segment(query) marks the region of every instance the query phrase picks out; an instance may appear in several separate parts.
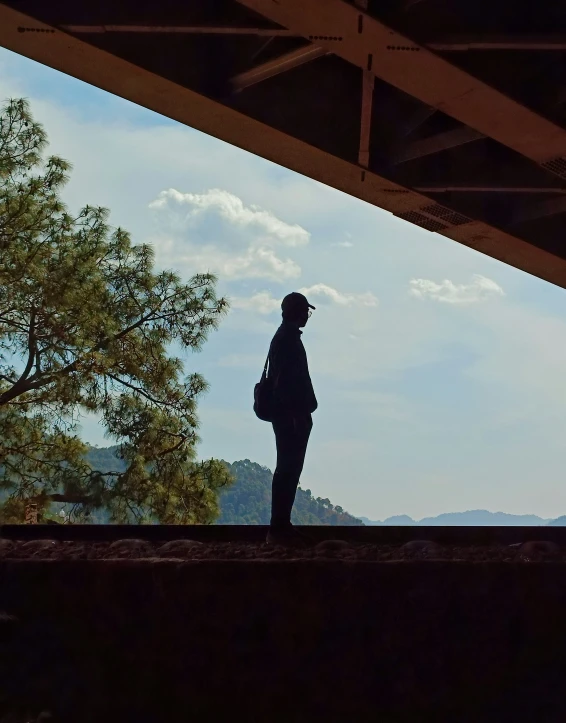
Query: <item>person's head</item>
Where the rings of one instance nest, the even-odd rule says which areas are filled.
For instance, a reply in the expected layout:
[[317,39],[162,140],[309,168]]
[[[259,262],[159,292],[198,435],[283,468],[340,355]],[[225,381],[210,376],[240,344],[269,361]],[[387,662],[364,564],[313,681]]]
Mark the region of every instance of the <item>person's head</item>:
[[311,314],[311,309],[314,310],[316,308],[309,303],[304,295],[297,292],[293,292],[284,297],[281,306],[283,320],[294,323],[301,327],[305,326]]

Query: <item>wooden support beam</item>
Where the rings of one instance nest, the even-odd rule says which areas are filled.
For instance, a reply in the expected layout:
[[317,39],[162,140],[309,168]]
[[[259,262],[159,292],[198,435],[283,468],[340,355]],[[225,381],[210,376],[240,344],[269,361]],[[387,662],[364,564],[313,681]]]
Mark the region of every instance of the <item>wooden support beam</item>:
[[435,51],[446,52],[489,51],[549,51],[558,52],[566,50],[566,35],[522,36],[507,35],[503,36],[491,36],[484,34],[480,35],[458,35],[441,38],[425,43],[427,48]]
[[566,197],[562,194],[561,196],[543,201],[521,209],[512,219],[512,224],[517,225],[529,221],[566,213]]
[[518,194],[566,194],[566,188],[562,188],[553,186],[542,187],[532,186],[527,187],[515,186],[467,185],[447,185],[439,184],[437,185],[424,185],[416,186],[415,190],[422,193],[495,193]]
[[464,126],[450,131],[445,132],[412,142],[404,147],[394,156],[392,160],[394,164],[402,163],[463,145],[486,137],[484,135],[470,128]]
[[409,136],[429,119],[433,115],[437,112],[436,109],[425,105],[423,105],[417,109],[401,127],[399,133],[399,137],[402,138]]
[[59,27],[66,32],[79,35],[84,34],[122,33],[139,34],[183,34],[206,35],[245,35],[275,37],[296,37],[301,35],[285,28],[260,28],[232,26],[228,27],[218,26],[183,26],[135,25],[120,25],[116,24],[100,25],[72,25],[66,24]]
[[358,161],[361,166],[367,168],[369,164],[369,158],[372,111],[373,95],[375,76],[369,71],[363,71],[362,80],[361,126],[360,129],[360,141]]
[[315,45],[308,45],[266,62],[233,77],[231,81],[234,90],[238,91],[285,72],[328,54],[328,51]]
[[541,165],[556,158],[566,157],[566,130],[460,68],[426,47],[395,31],[382,22],[343,0],[276,0],[237,0],[241,4],[277,24],[296,32],[364,70],[370,70],[385,82],[418,99],[426,105],[437,109],[484,135],[493,139]]

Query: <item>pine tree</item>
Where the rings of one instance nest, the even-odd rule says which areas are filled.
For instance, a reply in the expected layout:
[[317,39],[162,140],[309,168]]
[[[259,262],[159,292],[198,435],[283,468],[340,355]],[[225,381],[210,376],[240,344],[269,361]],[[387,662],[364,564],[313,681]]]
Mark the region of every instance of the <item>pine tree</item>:
[[[197,427],[196,400],[208,385],[196,371],[185,375],[183,360],[170,352],[174,343],[177,349],[198,351],[227,309],[227,301],[215,295],[216,278],[210,274],[197,274],[186,284],[172,271],[155,271],[152,247],[133,244],[126,230],[109,227],[107,209],[86,206],[73,216],[60,199],[71,166],[62,159],[45,156],[47,141],[44,130],[32,117],[26,100],[11,100],[0,110],[0,487],[4,501],[0,513],[4,521],[22,521],[25,501],[33,499],[44,514],[54,502],[65,502],[73,520],[84,521],[93,510],[105,509],[113,522],[210,523],[218,516],[217,491],[231,480],[224,464],[215,460],[196,462]],[[82,410],[99,414],[108,437],[117,443],[121,469],[103,473],[92,468],[85,460],[86,447],[77,436],[77,413]]]

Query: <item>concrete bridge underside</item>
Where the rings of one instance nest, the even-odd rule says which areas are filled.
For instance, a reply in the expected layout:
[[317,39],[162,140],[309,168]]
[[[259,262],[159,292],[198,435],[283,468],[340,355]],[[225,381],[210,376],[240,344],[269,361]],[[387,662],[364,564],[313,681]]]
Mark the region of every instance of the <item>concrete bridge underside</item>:
[[537,3],[527,0],[480,0],[464,3],[454,0],[208,0],[141,2],[137,0],[46,3],[42,0],[11,0],[0,4],[0,45],[364,200],[429,231],[440,234],[560,286],[566,287],[566,0]]

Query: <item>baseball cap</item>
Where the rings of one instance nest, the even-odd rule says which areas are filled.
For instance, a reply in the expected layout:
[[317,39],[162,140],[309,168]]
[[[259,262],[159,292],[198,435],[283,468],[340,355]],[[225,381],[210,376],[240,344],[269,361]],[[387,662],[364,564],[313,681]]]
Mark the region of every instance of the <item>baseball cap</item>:
[[314,310],[316,307],[310,304],[303,294],[297,292],[293,292],[284,297],[281,304],[281,308],[283,312],[298,310],[306,307]]

